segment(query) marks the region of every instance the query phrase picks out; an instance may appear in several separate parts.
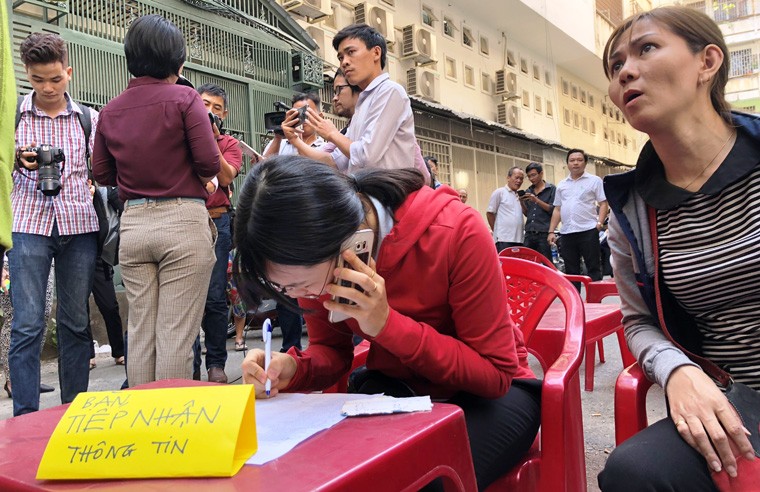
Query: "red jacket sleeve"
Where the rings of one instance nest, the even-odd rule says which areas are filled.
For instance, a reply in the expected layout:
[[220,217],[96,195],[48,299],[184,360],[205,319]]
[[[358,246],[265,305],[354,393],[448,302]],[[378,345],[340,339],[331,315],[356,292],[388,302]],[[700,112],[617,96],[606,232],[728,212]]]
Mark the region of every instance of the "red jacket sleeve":
[[448,235],[449,243],[440,245],[439,253],[448,255],[449,273],[449,303],[456,336],[444,334],[428,324],[418,322],[392,309],[384,329],[373,341],[399,358],[405,365],[434,383],[488,398],[498,398],[506,393],[518,368],[514,326],[508,313],[506,287],[492,239],[480,216],[472,209],[462,212],[453,232]]
[[295,358],[297,365],[296,373],[285,391],[311,391],[322,390],[333,385],[350,369],[353,358],[352,330],[343,322],[333,324],[327,320],[328,312],[322,305],[322,300],[304,299],[299,299],[299,306],[309,311],[304,316],[308,331],[309,345],[306,350],[300,351],[293,347],[287,352]]

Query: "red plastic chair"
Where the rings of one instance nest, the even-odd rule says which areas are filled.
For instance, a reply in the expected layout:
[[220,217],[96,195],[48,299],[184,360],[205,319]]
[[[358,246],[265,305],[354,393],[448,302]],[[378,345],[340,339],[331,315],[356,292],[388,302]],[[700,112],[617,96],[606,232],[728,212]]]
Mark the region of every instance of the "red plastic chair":
[[634,363],[623,370],[616,380],[615,391],[614,413],[615,417],[615,436],[617,446],[649,425],[646,410],[646,401],[647,393],[653,383],[647,379],[638,363]]
[[[628,349],[622,331],[622,324],[615,323],[611,324],[605,320],[598,320],[592,319],[587,323],[586,330],[587,341],[585,345],[586,361],[586,374],[585,391],[593,391],[595,354],[598,348],[600,362],[605,363],[605,357],[603,343],[603,338],[612,334],[617,335],[624,366],[635,362]],[[589,277],[581,275],[571,275],[563,273],[564,277],[570,281],[583,283],[587,294],[587,302],[600,303],[603,298],[609,295],[617,295],[617,290],[613,281],[601,281],[595,282]],[[539,252],[527,247],[519,246],[506,248],[499,253],[500,258],[519,258],[539,263],[552,269],[558,271],[555,265]]]
[[[544,370],[542,402],[541,428],[536,441],[521,463],[489,487],[486,491],[534,491],[545,492],[568,491],[586,491],[586,476],[579,371],[583,355],[584,325],[584,310],[579,294],[572,284],[558,272],[521,259],[502,258],[502,268],[506,279],[511,318],[521,330],[529,351],[538,358]],[[558,298],[563,303],[566,315],[566,325],[564,330],[536,329],[546,309]]]

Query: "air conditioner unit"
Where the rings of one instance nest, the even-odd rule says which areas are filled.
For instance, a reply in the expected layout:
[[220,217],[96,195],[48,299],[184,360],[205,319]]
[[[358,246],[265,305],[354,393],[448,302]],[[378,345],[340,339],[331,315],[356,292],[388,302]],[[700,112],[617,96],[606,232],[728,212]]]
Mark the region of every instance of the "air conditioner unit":
[[378,30],[385,39],[390,46],[395,43],[395,31],[393,23],[393,17],[391,13],[383,7],[371,5],[369,2],[363,2],[356,5],[354,9],[356,23],[360,24],[364,23]]
[[520,126],[520,110],[518,106],[508,103],[499,103],[497,106],[497,122],[504,125],[519,128]]
[[413,24],[402,27],[401,58],[414,58],[416,62],[425,63],[434,62],[436,51],[436,37],[432,32],[417,25]]
[[313,20],[319,19],[332,14],[331,4],[330,0],[289,0],[283,2],[283,8],[287,11],[296,13],[308,17]]
[[436,102],[440,102],[439,85],[439,75],[435,72],[418,67],[407,70],[407,93],[412,96],[416,96],[431,101]]
[[511,72],[508,70],[502,69],[496,71],[496,87],[494,92],[497,96],[509,92],[517,92],[517,74]]

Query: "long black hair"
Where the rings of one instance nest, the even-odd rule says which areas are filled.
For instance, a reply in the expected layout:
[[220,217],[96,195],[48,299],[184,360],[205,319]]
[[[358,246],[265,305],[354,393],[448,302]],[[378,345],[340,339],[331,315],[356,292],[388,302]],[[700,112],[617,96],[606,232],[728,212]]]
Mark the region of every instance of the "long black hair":
[[267,279],[267,268],[269,264],[310,266],[322,263],[338,256],[342,246],[358,229],[364,220],[369,203],[365,196],[372,196],[394,212],[404,201],[408,195],[424,186],[424,176],[413,168],[393,170],[377,169],[361,171],[355,175],[345,175],[326,165],[301,156],[275,156],[254,167],[245,181],[238,200],[234,225],[237,248],[233,263],[233,276],[244,301],[252,308],[259,305],[262,299],[271,298],[294,308],[293,301]]

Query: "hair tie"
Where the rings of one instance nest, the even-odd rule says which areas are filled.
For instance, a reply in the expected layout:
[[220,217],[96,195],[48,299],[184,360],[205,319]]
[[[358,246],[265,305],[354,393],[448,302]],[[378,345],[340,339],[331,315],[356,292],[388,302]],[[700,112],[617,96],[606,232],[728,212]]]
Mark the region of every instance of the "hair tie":
[[356,191],[357,192],[361,192],[361,186],[360,182],[356,177],[355,175],[351,174],[347,175],[347,176],[349,180],[349,183],[353,186]]

